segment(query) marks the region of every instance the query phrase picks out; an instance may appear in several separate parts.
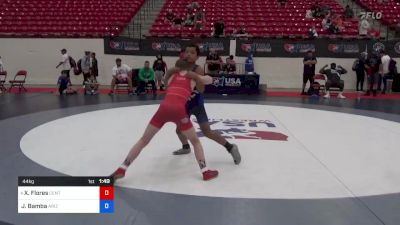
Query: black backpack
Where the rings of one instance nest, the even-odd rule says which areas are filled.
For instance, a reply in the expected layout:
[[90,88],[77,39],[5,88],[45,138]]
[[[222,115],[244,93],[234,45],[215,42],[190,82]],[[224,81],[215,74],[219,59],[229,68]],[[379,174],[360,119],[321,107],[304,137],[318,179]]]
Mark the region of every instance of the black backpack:
[[77,64],[75,60],[70,56],[69,55],[69,60],[71,68],[76,68]]
[[389,70],[390,74],[395,75],[397,74],[397,65],[396,67],[397,62],[391,58],[389,64]]
[[313,82],[309,89],[308,88],[307,95],[312,95],[310,96],[316,95],[314,96],[319,96],[320,88],[320,84],[317,82]]
[[81,64],[81,60],[80,58],[76,64],[75,62],[75,67],[70,66],[73,68],[75,76],[76,75],[80,75],[82,72]]

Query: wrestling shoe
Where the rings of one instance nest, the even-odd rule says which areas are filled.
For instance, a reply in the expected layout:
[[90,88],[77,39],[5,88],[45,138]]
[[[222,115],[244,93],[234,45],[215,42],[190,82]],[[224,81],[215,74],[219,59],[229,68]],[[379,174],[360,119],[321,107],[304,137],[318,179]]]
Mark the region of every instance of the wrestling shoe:
[[126,169],[124,169],[120,167],[113,173],[112,173],[111,177],[115,178],[114,179],[115,182],[117,179],[120,179],[124,177],[125,175]]
[[237,165],[240,164],[241,160],[241,156],[237,145],[236,144],[232,144],[233,146],[230,151],[230,153],[233,159],[235,164]]
[[201,174],[203,174],[203,180],[206,181],[216,178],[218,175],[218,171],[216,170],[209,170],[205,171]]
[[179,155],[188,154],[192,151],[191,150],[190,148],[182,148],[180,149],[179,149],[173,152],[173,155]]

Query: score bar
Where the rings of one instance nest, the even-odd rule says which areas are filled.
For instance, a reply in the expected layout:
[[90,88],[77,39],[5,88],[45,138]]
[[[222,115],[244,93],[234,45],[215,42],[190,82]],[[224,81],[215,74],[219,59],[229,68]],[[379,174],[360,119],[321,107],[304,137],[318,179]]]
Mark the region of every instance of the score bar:
[[113,179],[110,177],[18,177],[18,213],[114,213],[114,194]]

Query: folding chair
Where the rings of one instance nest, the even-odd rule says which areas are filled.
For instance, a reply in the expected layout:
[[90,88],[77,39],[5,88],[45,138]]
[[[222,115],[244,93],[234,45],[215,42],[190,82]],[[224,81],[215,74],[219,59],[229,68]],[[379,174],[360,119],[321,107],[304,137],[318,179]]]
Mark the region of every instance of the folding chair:
[[24,86],[27,75],[27,71],[23,70],[19,70],[12,81],[11,79],[9,82],[11,85],[9,89],[9,92],[11,92],[11,89],[14,87],[18,87],[19,89],[19,93],[21,93],[21,90],[25,90],[23,91],[27,92],[27,90]]
[[7,75],[7,71],[3,71],[1,72],[0,73],[0,91],[2,92],[6,92],[7,90],[5,86],[4,85],[6,81]]
[[129,86],[127,82],[121,82],[117,81],[115,87],[115,93],[119,93],[128,92],[129,90]]

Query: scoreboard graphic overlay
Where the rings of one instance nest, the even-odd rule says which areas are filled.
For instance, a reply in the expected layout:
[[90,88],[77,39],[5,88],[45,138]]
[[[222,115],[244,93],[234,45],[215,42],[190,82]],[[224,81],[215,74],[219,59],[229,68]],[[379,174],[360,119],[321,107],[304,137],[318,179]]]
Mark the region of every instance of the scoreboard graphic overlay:
[[114,213],[114,192],[113,179],[109,177],[18,177],[18,213]]

